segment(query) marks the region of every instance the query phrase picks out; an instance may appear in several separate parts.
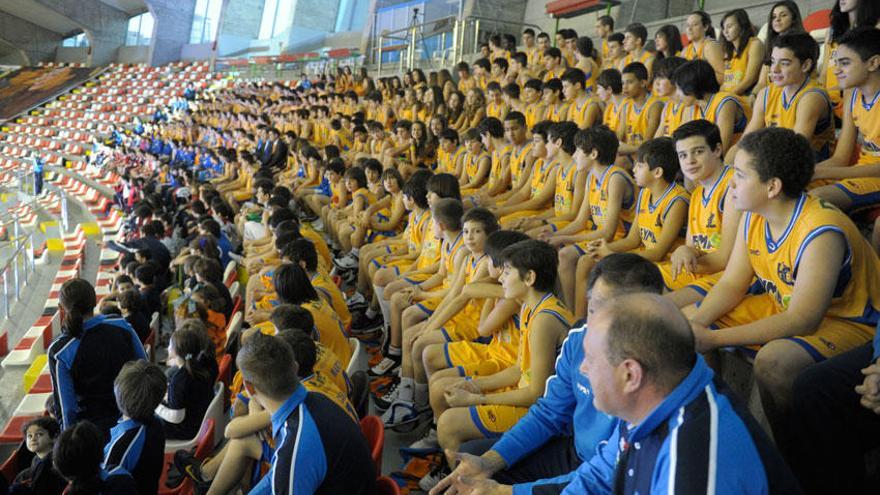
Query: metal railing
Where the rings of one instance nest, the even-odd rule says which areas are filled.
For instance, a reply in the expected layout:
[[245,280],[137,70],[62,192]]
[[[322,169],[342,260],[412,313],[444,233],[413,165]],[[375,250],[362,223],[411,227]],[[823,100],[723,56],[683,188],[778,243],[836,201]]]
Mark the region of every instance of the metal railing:
[[[2,293],[3,313],[5,318],[9,320],[13,303],[21,300],[22,288],[27,285],[28,281],[35,271],[33,234],[29,233],[21,237],[15,236],[15,249],[11,256],[0,270],[0,279],[2,279],[3,295]],[[15,225],[19,225],[16,220]]]
[[[435,63],[444,66],[462,59],[468,55],[479,52],[480,43],[492,33],[508,31],[520,32],[528,26],[539,31],[540,27],[534,24],[496,19],[474,15],[459,19],[455,16],[448,16],[393,31],[378,33],[374,38],[370,53],[370,61],[375,65],[378,77],[382,77],[383,69],[396,65],[396,71],[401,72],[419,67],[425,60],[430,68],[435,68]],[[383,55],[397,52],[397,59],[390,58]]]

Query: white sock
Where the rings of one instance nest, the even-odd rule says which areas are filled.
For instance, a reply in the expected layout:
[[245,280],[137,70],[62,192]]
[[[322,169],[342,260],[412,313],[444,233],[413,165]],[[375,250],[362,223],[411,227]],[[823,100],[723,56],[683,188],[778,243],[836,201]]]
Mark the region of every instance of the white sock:
[[402,401],[413,402],[414,392],[414,382],[413,378],[406,377],[402,377],[400,383],[398,390],[398,399]]
[[428,383],[415,383],[414,392],[414,403],[418,406],[423,406],[428,404],[429,396],[428,387]]
[[353,247],[350,252],[349,254],[353,255],[355,257],[359,257],[359,248],[355,248]]
[[400,347],[389,345],[387,353],[388,356],[401,356],[402,352]]
[[388,300],[384,299],[384,287],[374,287],[375,293],[386,325],[390,325],[391,319],[391,310],[390,306],[391,302]]
[[371,306],[366,310],[365,315],[367,318],[374,319],[380,311],[375,309]]

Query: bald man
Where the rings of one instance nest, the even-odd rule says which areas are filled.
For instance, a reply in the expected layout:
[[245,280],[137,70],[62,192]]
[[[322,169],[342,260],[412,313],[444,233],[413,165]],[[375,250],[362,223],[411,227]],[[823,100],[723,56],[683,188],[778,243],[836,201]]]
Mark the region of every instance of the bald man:
[[[688,321],[671,302],[656,294],[626,294],[610,300],[591,316],[590,329],[584,339],[584,357],[581,369],[592,384],[595,408],[620,419],[607,443],[602,444],[593,458],[580,466],[569,483],[536,485],[530,493],[597,494],[705,493],[730,494],[802,493],[799,485],[765,434],[740,402],[695,351],[694,337]],[[478,486],[487,494],[517,493],[493,481],[460,477],[455,486],[463,493]]]

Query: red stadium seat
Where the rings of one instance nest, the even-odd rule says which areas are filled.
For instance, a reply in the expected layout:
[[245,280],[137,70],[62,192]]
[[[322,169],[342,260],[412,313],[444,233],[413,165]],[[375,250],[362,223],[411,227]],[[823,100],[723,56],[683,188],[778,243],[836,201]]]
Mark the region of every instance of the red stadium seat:
[[803,20],[804,30],[809,33],[813,31],[830,27],[830,19],[831,9],[824,9],[812,13]]
[[360,424],[361,430],[368,443],[377,473],[377,477],[381,475],[382,469],[382,456],[384,445],[384,426],[379,417],[370,415],[365,417],[360,420]]
[[[167,479],[168,470],[173,463],[174,453],[173,452],[165,454],[165,465],[159,483],[159,495],[188,495],[193,493],[194,489],[193,484],[191,479],[187,478],[177,487],[173,489],[167,487],[165,483]],[[214,419],[206,419],[203,423],[198,436],[198,443],[196,448],[195,457],[200,460],[203,460],[212,453],[214,442]]]
[[377,478],[377,495],[400,495],[401,491],[399,485],[389,477],[384,476]]

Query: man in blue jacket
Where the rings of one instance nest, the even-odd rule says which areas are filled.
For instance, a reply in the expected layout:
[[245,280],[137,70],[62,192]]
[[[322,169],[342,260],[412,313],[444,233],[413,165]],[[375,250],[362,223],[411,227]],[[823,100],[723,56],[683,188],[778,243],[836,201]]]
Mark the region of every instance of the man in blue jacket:
[[[545,393],[521,420],[498,440],[491,449],[479,458],[487,474],[500,483],[514,485],[517,493],[528,493],[534,481],[552,478],[567,481],[581,464],[593,456],[599,443],[607,439],[612,433],[616,420],[595,409],[589,381],[579,368],[583,359],[583,342],[587,326],[571,329],[556,363],[556,374],[548,381]],[[601,308],[607,300],[618,295],[641,292],[660,294],[663,289],[662,275],[654,264],[642,257],[631,253],[622,253],[609,256],[600,261],[591,273],[588,283],[589,305],[591,313]],[[460,458],[475,458],[463,453]],[[465,447],[472,452],[483,450]]]
[[[590,330],[584,338],[584,358],[581,370],[590,379],[596,408],[620,419],[608,441],[600,445],[592,459],[582,464],[570,480],[548,480],[536,483],[527,493],[600,494],[710,493],[731,494],[801,493],[799,485],[764,432],[738,400],[695,351],[694,337],[687,319],[673,304],[659,295],[642,293],[619,296],[608,301],[590,316]],[[519,493],[516,489],[471,476],[463,471],[451,481],[458,491],[468,493],[477,487],[482,494]]]

